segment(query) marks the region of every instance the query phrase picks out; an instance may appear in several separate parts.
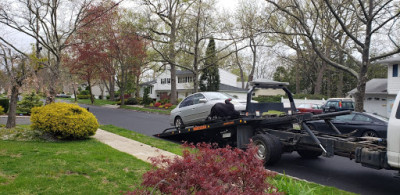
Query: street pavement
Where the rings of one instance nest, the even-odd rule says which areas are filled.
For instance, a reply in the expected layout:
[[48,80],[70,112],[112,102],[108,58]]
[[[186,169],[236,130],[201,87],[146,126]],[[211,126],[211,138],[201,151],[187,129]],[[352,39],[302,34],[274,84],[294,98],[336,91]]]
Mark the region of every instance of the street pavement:
[[[16,124],[27,125],[25,124],[30,124],[30,117],[28,116],[17,116],[16,120]],[[1,117],[0,115],[0,124],[6,124],[7,122],[8,117],[6,115],[2,115]]]

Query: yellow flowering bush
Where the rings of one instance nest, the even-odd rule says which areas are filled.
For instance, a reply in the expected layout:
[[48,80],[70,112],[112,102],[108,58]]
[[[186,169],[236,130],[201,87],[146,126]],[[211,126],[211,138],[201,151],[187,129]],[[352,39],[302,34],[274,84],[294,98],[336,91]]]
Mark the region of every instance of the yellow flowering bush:
[[99,126],[97,120],[93,114],[89,112],[85,109],[75,104],[61,103],[54,103],[41,107],[36,107],[32,109],[31,118],[31,129],[40,130],[51,134],[59,139],[77,139],[86,138],[89,136],[94,135]]
[[4,109],[1,105],[0,108],[0,115],[4,114]]

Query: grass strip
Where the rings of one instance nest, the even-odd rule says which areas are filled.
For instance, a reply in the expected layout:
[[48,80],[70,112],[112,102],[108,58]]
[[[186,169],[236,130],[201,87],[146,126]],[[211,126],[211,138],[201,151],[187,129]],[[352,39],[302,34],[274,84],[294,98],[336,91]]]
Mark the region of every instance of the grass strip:
[[[109,105],[115,105],[116,103],[116,101],[105,100],[99,99],[95,99],[93,106],[94,105],[98,106]],[[82,104],[92,105],[90,99],[77,99],[77,103]],[[74,98],[56,98],[59,100],[66,100],[72,102],[76,101],[75,100]]]
[[164,140],[159,138],[147,136],[147,135],[142,134],[129,130],[111,125],[101,125],[100,128],[101,129],[108,131],[127,138],[132,139],[145,144],[173,153],[179,155],[183,155],[182,151],[183,149],[181,145],[179,144]]
[[318,184],[295,179],[294,178],[283,175],[278,175],[273,178],[268,178],[268,182],[279,189],[279,192],[285,192],[285,194],[296,195],[330,195],[356,195],[353,193],[349,192],[338,189],[334,187],[331,187]]
[[88,140],[63,142],[11,141],[0,141],[0,194],[109,194],[119,194],[124,191],[132,190],[136,186],[140,185],[142,174],[151,169],[150,165],[125,153],[119,152],[112,148],[93,139]]
[[156,109],[146,108],[135,107],[129,106],[124,105],[124,106],[121,107],[121,108],[133,110],[145,112],[150,112],[154,113],[165,114],[169,115],[171,111],[171,110]]
[[[172,109],[165,109],[167,110],[162,109],[158,109],[146,108],[136,107],[124,105],[120,108],[134,110],[138,111],[156,113],[169,115]],[[116,101],[104,100],[96,99],[93,105],[99,106],[108,105],[115,105],[116,103]],[[92,105],[90,100],[88,99],[79,99],[78,98],[77,103],[81,104]],[[72,98],[57,98],[60,100],[66,100],[70,102],[72,102],[76,101]]]

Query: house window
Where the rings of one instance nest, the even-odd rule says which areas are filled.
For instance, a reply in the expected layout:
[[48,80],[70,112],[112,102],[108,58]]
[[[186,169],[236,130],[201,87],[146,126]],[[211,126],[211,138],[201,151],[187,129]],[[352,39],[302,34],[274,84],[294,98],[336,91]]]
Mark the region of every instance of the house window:
[[161,80],[161,84],[167,84],[171,83],[171,79],[169,78],[162,78]]
[[393,70],[392,75],[394,77],[398,77],[398,64],[394,64],[393,66]]
[[178,83],[189,83],[193,82],[193,77],[188,76],[186,77],[178,77]]

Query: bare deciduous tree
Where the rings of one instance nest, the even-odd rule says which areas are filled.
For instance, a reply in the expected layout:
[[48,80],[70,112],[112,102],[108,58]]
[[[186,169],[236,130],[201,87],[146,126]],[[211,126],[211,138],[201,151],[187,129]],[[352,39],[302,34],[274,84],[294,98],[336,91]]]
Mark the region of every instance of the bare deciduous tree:
[[[365,88],[367,80],[367,72],[368,68],[372,62],[395,54],[400,52],[400,46],[394,42],[390,45],[388,45],[380,52],[371,53],[374,40],[377,40],[379,34],[387,34],[398,20],[400,13],[399,2],[394,0],[376,1],[371,0],[365,1],[352,1],[348,2],[323,0],[311,0],[306,3],[293,0],[278,1],[274,0],[265,0],[276,8],[276,14],[281,14],[290,17],[295,21],[299,30],[294,32],[278,32],[281,33],[304,36],[318,56],[325,61],[329,65],[347,72],[357,78],[357,91],[355,94],[356,106],[355,111],[362,111],[364,102]],[[322,7],[327,7],[333,17],[330,19],[339,24],[339,30],[344,32],[345,40],[347,36],[349,41],[344,45],[333,37],[330,38],[331,43],[340,50],[358,66],[355,68],[349,67],[326,53],[324,49],[325,44],[319,44],[319,38],[316,31],[321,19],[323,19],[322,14],[320,11]],[[350,14],[340,14],[343,9]],[[306,10],[312,10],[311,12]]]
[[0,43],[0,53],[1,59],[0,64],[2,68],[4,68],[5,75],[7,76],[11,87],[11,92],[10,103],[7,121],[6,128],[12,128],[16,126],[16,113],[19,91],[23,84],[26,79],[31,76],[34,70],[29,61],[30,61],[28,56],[22,53],[18,50],[19,53],[15,52],[15,51],[11,45]]
[[46,101],[48,103],[54,102],[54,99],[57,92],[56,87],[60,74],[60,69],[62,57],[62,51],[68,46],[66,41],[77,29],[82,24],[86,11],[91,4],[93,0],[72,1],[66,0],[23,0],[11,1],[7,0],[2,2],[0,9],[0,23],[25,34],[35,39],[39,45],[45,48],[49,54],[49,59],[45,66],[48,70],[50,80],[48,88],[49,94]]

